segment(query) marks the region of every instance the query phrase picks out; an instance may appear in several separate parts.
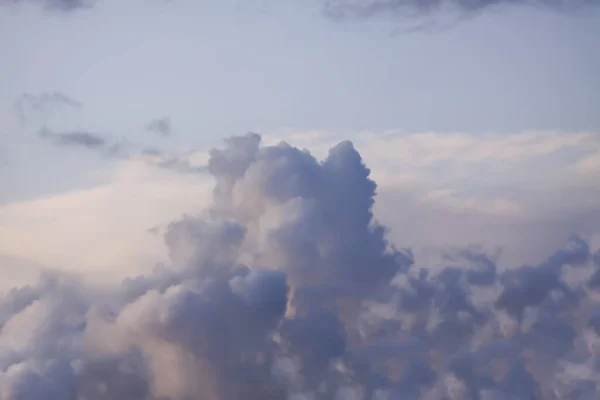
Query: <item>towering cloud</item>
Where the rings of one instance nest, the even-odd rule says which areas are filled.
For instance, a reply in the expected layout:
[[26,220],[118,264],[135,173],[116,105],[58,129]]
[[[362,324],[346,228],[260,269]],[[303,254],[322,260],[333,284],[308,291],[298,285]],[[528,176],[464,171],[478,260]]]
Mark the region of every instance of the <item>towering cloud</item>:
[[447,257],[449,265],[416,267],[410,252],[396,249],[387,241],[385,228],[373,219],[372,209],[377,186],[350,141],[337,144],[321,162],[307,152],[284,143],[262,148],[260,135],[249,134],[228,139],[224,148],[211,151],[208,170],[215,180],[213,203],[202,215],[186,216],[169,224],[164,237],[170,252],[170,266],[157,266],[151,274],[126,279],[119,288],[105,289],[84,288],[74,280],[57,273],[46,273],[35,286],[13,289],[0,303],[0,400],[76,399],[221,400],[486,399],[591,399],[597,395],[599,376],[600,304],[597,297],[600,253],[592,254],[587,242],[575,236],[541,264],[500,271],[490,257],[468,249]]

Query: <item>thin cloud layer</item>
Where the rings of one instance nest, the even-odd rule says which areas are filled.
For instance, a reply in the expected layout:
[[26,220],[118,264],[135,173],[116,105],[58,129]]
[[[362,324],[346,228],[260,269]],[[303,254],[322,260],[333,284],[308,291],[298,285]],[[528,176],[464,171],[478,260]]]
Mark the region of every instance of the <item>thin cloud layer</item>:
[[182,153],[176,153],[164,151],[154,148],[145,148],[137,157],[137,158],[146,162],[150,165],[169,170],[185,173],[199,173],[207,171],[207,152],[193,150]]
[[[476,0],[472,1],[464,0],[323,0],[323,14],[329,18],[340,20],[360,20],[383,16],[392,16],[396,18],[407,18],[422,17],[449,10],[464,16],[470,16],[482,13],[489,9],[510,6],[530,6],[560,12],[570,12],[598,4],[597,0]],[[79,10],[93,8],[99,0],[3,0],[1,4],[33,4],[42,6],[45,10],[61,12],[71,12]],[[259,2],[255,5],[260,7]]]
[[347,0],[325,0],[323,8],[324,13],[327,17],[337,20],[362,20],[380,17],[389,17],[403,19],[425,17],[449,11],[462,17],[473,16],[494,8],[521,6],[531,6],[559,12],[569,12],[592,6],[598,5],[598,0],[472,0]]
[[23,122],[30,122],[53,112],[62,107],[73,108],[81,108],[82,104],[78,101],[73,99],[61,92],[44,92],[37,95],[26,93],[19,97],[14,104],[14,108],[18,118]]
[[332,146],[323,162],[304,151],[284,143],[263,147],[256,133],[228,139],[224,148],[211,150],[208,170],[215,180],[212,205],[204,214],[177,219],[167,227],[164,237],[171,261],[148,275],[132,277],[113,289],[87,288],[60,273],[45,273],[36,285],[13,289],[0,303],[0,399],[121,399],[310,400],[389,399],[594,399],[600,383],[598,349],[600,343],[598,285],[600,253],[594,253],[583,239],[576,236],[538,265],[498,270],[494,258],[471,248],[448,256],[445,264],[417,268],[410,251],[396,249],[388,242],[385,228],[374,220],[372,213],[376,184],[350,141]]

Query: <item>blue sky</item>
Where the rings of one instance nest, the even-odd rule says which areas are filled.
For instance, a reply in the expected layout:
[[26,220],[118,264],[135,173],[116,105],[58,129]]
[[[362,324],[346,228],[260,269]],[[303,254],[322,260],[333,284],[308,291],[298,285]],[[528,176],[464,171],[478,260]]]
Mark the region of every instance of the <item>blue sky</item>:
[[181,133],[196,141],[246,130],[269,131],[286,126],[300,130],[324,129],[342,134],[365,130],[401,129],[410,131],[515,132],[526,130],[599,130],[600,120],[596,107],[600,100],[600,55],[597,50],[600,37],[600,12],[592,7],[573,15],[515,7],[487,13],[446,30],[389,36],[395,30],[393,22],[336,23],[322,16],[315,2],[267,2],[262,8],[237,1],[209,2],[116,1],[106,0],[92,9],[65,14],[48,14],[25,4],[18,7],[4,7],[0,16],[4,60],[2,79],[2,125],[11,124],[10,106],[21,93],[59,90],[84,103],[88,123],[103,129],[120,132],[131,132],[148,120],[165,114],[174,118]]
[[[171,160],[196,154],[200,169],[207,150],[225,137],[255,130],[271,140],[295,138],[315,152],[343,138],[358,142],[384,193],[397,190],[389,181],[415,184],[401,193],[421,205],[435,200],[447,209],[514,210],[525,207],[530,218],[559,227],[553,245],[574,229],[592,234],[591,228],[571,221],[588,221],[597,187],[600,100],[600,8],[587,7],[573,13],[523,6],[495,7],[447,28],[443,12],[432,15],[439,24],[429,29],[401,33],[419,22],[389,15],[360,21],[334,21],[323,14],[323,2],[283,2],[106,0],[91,8],[65,12],[40,8],[40,3],[23,1],[0,7],[0,47],[5,61],[0,67],[0,158],[2,162],[0,214],[11,219],[10,229],[37,229],[27,207],[40,207],[48,219],[59,218],[45,202],[122,184],[120,176],[127,175],[125,188],[173,171],[137,171],[139,153],[152,148]],[[60,146],[61,134],[88,133],[106,141],[99,151],[81,146]],[[149,194],[166,212],[162,222],[189,210],[189,205]],[[41,263],[61,264],[61,259],[13,252],[10,257],[30,257]],[[146,128],[156,120],[168,121],[168,136]],[[140,219],[139,235],[161,221]],[[95,199],[80,210],[86,215],[96,213]],[[129,212],[124,200],[115,200],[126,216]],[[465,236],[464,241],[478,240],[478,230]],[[178,174],[167,179],[187,181],[192,178]],[[44,236],[54,236],[50,227],[40,228]],[[118,155],[107,148],[115,143],[120,145]],[[573,171],[587,171],[585,177],[573,177]],[[1,251],[8,252],[15,244],[7,242]],[[428,228],[423,230],[421,242],[430,234]],[[439,244],[456,244],[446,237]],[[566,208],[574,215],[556,214]],[[42,127],[51,134],[40,137]],[[574,200],[563,200],[568,191]]]

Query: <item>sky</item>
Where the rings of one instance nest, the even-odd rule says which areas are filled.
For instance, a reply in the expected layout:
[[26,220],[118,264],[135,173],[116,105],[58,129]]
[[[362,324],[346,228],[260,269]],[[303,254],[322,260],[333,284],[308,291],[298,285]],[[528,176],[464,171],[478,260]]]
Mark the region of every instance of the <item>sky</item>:
[[[596,346],[600,341],[600,307],[597,302],[600,272],[600,43],[600,6],[595,0],[547,1],[255,0],[0,0],[0,239],[0,323],[0,400],[60,399],[239,400],[244,392],[266,400],[357,400],[466,398],[500,400],[523,394],[535,399],[592,399],[600,382]],[[474,372],[472,367],[496,358],[497,347],[509,354],[494,371]],[[455,329],[454,340],[438,336],[447,329]],[[118,365],[135,374],[105,372]],[[259,371],[249,379],[247,367]],[[114,344],[101,339],[114,334]],[[565,335],[548,337],[552,329]]]
[[[15,229],[37,243],[58,240],[49,221],[59,219],[83,241],[95,241],[100,226],[87,230],[79,219],[67,218],[48,206],[79,196],[97,196],[93,199],[128,215],[132,195],[117,190],[114,195],[123,199],[108,200],[95,193],[120,183],[121,176],[138,167],[132,159],[150,150],[181,154],[204,153],[227,137],[251,131],[280,140],[301,137],[310,150],[345,138],[366,144],[363,153],[374,174],[415,186],[401,192],[379,179],[381,204],[403,198],[404,214],[393,212],[387,218],[403,217],[410,222],[420,213],[432,215],[420,199],[430,192],[450,220],[460,220],[465,207],[492,215],[501,203],[513,209],[528,207],[527,215],[536,217],[552,248],[571,233],[593,234],[589,214],[595,212],[598,135],[600,128],[600,79],[595,71],[600,70],[600,9],[592,6],[566,10],[514,5],[490,7],[485,10],[434,11],[422,17],[406,17],[383,0],[379,13],[370,14],[359,8],[346,7],[347,19],[335,15],[335,2],[213,1],[98,1],[91,7],[78,1],[6,1],[0,9],[0,46],[7,60],[0,75],[1,193],[2,236],[15,237]],[[150,200],[161,210],[130,221],[144,242],[146,229],[194,209],[179,193],[153,188]],[[464,245],[481,239],[476,219],[473,229],[465,225],[462,239],[429,228],[394,238],[408,246]],[[0,253],[48,266],[62,267],[65,263],[91,265],[77,257],[50,257],[45,250],[16,250],[26,242],[6,239]],[[98,205],[80,201],[81,214],[99,214]],[[116,219],[106,235],[117,237],[126,228]],[[490,241],[492,245],[515,249],[515,243]],[[504,236],[521,229],[502,226]],[[127,177],[129,188],[143,178]],[[191,176],[163,178],[189,182]],[[516,153],[505,163],[503,150]],[[570,169],[577,169],[578,179],[571,179]],[[444,223],[452,233],[457,222]],[[534,261],[526,256],[510,262]],[[520,136],[529,146],[520,147]],[[89,142],[78,141],[87,133]],[[97,260],[95,268],[107,268]],[[541,225],[552,223],[550,232]],[[116,260],[110,267],[121,269]],[[402,225],[402,220],[386,224]]]

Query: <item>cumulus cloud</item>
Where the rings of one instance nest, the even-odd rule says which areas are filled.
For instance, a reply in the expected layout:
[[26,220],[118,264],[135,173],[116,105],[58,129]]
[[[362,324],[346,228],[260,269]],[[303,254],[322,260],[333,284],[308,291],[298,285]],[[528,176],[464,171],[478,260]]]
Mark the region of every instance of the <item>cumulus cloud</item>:
[[438,399],[593,399],[600,387],[598,360],[600,301],[598,283],[600,253],[581,237],[574,236],[541,263],[504,270],[497,267],[496,257],[471,247],[446,256],[440,265],[427,265],[415,260],[410,250],[398,249],[388,240],[386,228],[375,220],[372,210],[377,187],[352,142],[337,143],[320,161],[309,152],[284,143],[262,147],[260,135],[249,134],[227,140],[224,148],[211,150],[207,168],[215,181],[212,204],[203,212],[178,218],[166,226],[164,237],[170,259],[151,273],[130,277],[116,287],[86,287],[62,273],[45,273],[35,285],[12,289],[0,303],[0,399],[168,399],[261,400]]
[[[396,131],[387,132],[362,132],[349,137],[360,151],[378,185],[375,215],[389,226],[392,241],[412,248],[421,258],[437,257],[436,250],[476,243],[491,252],[502,249],[499,265],[506,267],[527,263],[537,263],[561,244],[570,233],[577,232],[587,237],[597,232],[600,221],[600,208],[595,200],[600,194],[599,170],[592,161],[600,152],[600,135],[596,132],[565,132],[529,131],[507,134],[475,134],[431,132],[415,133]],[[335,136],[324,132],[296,132],[278,131],[264,139],[275,145],[279,136],[300,147],[308,148],[320,158],[325,157],[329,147],[335,143]],[[528,237],[537,237],[535,241],[528,241]]]

